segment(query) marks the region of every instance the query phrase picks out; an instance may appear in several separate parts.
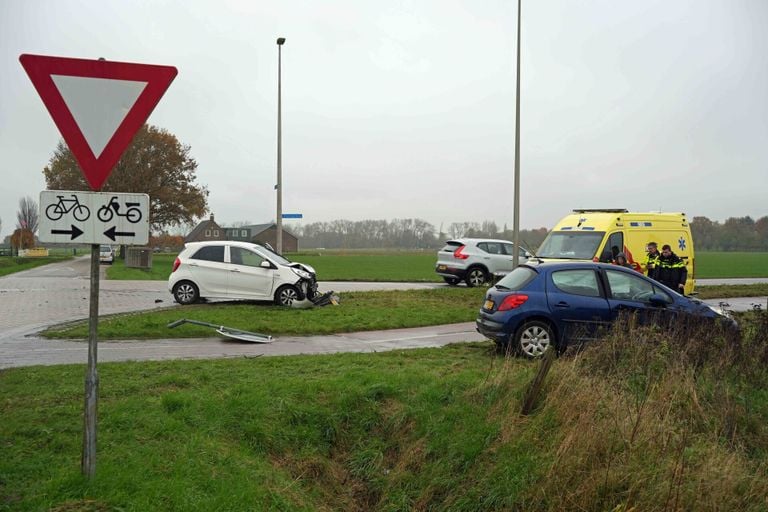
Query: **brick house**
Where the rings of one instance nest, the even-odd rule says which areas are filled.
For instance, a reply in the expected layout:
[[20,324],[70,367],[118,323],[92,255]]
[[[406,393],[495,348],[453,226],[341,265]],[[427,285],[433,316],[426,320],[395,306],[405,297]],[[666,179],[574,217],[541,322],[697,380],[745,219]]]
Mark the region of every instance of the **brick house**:
[[226,231],[223,229],[215,222],[213,213],[208,219],[202,221],[184,238],[184,242],[193,242],[206,241],[227,240]]
[[[250,229],[250,241],[263,245],[266,243],[270,244],[276,251],[277,247],[277,227],[275,223],[263,224],[246,226],[240,229]],[[298,238],[283,227],[282,233],[283,253],[298,252]]]
[[[237,227],[221,227],[215,222],[213,213],[209,219],[201,221],[185,238],[185,242],[224,240],[249,241],[263,245],[268,243],[277,250],[277,243],[276,239],[277,227],[275,223],[252,225]],[[298,252],[298,238],[283,228],[283,253]]]

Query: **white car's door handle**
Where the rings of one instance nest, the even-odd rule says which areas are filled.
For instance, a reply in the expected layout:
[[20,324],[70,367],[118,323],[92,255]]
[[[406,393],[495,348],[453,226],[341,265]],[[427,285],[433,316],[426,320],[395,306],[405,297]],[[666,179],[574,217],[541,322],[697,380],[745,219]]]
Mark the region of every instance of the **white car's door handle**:
[[239,269],[238,269],[234,268],[236,269],[231,269],[230,272],[235,272],[239,273],[240,272]]

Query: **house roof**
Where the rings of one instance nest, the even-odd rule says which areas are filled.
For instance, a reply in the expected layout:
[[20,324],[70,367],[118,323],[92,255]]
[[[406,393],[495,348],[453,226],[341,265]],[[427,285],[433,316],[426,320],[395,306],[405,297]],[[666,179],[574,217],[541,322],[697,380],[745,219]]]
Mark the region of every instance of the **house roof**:
[[[243,228],[251,229],[251,238],[265,231],[270,228],[275,227],[276,229],[276,223],[269,223],[265,224],[260,224],[243,226]],[[283,231],[288,234],[296,238],[298,237],[294,234],[283,225]]]
[[222,229],[213,219],[207,219],[202,221],[194,228],[189,232],[185,238],[185,242],[195,241],[196,238],[207,229]]

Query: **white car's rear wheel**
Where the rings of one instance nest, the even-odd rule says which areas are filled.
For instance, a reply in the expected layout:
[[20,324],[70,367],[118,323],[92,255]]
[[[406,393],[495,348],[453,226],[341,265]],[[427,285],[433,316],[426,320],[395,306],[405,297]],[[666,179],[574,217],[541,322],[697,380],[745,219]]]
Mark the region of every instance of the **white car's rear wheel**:
[[193,304],[199,300],[199,291],[196,285],[189,281],[181,281],[175,284],[172,291],[175,301],[180,304],[184,305]]

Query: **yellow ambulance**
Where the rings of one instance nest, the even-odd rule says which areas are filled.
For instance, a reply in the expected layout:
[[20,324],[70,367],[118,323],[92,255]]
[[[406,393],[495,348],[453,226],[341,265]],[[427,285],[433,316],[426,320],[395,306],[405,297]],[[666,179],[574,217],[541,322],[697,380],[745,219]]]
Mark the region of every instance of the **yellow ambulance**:
[[649,212],[645,213],[631,212],[625,209],[576,209],[555,225],[544,241],[535,255],[538,259],[612,261],[620,251],[626,255],[627,260],[638,272],[647,273],[644,264],[646,256],[646,245],[650,242],[657,242],[659,252],[664,244],[670,245],[673,252],[685,261],[688,274],[685,290],[686,295],[693,292],[695,284],[694,261],[694,249],[690,226],[684,213]]

